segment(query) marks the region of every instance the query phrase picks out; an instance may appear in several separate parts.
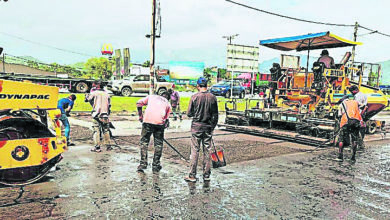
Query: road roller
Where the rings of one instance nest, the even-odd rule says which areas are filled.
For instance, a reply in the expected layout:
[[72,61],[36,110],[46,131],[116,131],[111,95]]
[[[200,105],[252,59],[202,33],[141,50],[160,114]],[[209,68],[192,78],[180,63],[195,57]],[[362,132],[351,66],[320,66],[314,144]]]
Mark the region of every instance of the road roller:
[[30,184],[39,180],[47,174],[55,165],[61,161],[62,155],[67,149],[66,139],[61,132],[61,124],[59,120],[61,113],[57,108],[58,94],[59,89],[56,87],[40,85],[26,82],[20,82],[4,80],[0,80],[0,184],[11,186],[20,186]]

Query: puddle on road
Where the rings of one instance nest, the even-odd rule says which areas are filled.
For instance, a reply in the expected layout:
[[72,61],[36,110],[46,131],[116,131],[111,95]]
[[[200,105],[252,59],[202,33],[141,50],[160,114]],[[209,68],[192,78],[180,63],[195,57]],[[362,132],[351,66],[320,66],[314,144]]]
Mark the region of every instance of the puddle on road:
[[348,159],[341,163],[332,160],[336,156],[335,151],[321,152],[277,157],[228,165],[222,168],[212,170],[211,182],[205,182],[201,179],[195,183],[187,183],[182,179],[188,170],[186,166],[164,161],[162,171],[158,174],[152,174],[150,166],[143,175],[135,172],[138,161],[138,155],[113,152],[93,155],[90,160],[81,159],[67,162],[72,165],[56,172],[56,181],[29,185],[22,190],[15,188],[4,188],[0,190],[0,214],[11,216],[17,209],[26,214],[30,212],[43,212],[33,217],[46,216],[76,217],[88,216],[98,218],[163,218],[188,218],[205,219],[216,218],[227,219],[236,218],[243,219],[285,218],[290,219],[310,218],[333,219],[337,218],[360,219],[365,218],[386,219],[390,214],[390,145],[368,149],[358,154],[356,163],[351,163]]

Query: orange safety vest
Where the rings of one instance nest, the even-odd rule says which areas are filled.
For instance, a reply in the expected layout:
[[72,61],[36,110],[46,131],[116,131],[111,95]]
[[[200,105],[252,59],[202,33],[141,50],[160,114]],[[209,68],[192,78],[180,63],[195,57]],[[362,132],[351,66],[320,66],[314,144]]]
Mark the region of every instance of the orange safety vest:
[[[345,100],[341,105],[345,104],[344,105],[344,108],[342,105],[341,108],[349,115],[347,116],[351,119],[356,119],[360,121],[362,121],[362,118],[360,113],[359,106],[358,102],[355,100]],[[340,128],[341,128],[348,123],[348,119],[346,114],[344,113],[342,116],[340,123]]]

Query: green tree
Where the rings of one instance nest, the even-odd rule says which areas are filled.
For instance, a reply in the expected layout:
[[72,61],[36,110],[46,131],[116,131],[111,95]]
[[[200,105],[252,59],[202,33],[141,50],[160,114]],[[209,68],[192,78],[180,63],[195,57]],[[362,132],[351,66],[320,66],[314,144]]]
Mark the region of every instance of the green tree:
[[212,76],[211,72],[212,72],[211,68],[205,68],[203,72],[203,76],[209,81],[210,81]]
[[37,63],[34,61],[27,61],[27,65],[30,67],[38,69],[39,67],[38,63]]
[[56,63],[53,63],[49,65],[49,71],[56,72],[61,72],[60,65]]
[[227,73],[226,69],[219,68],[218,71],[218,78],[226,79],[227,75]]
[[108,60],[108,59],[104,57],[100,57],[98,58],[92,58],[88,59],[86,63],[84,64],[84,68],[86,72],[87,73],[82,76],[86,78],[101,79],[109,79],[112,75],[112,68],[111,68],[114,63],[114,62]]
[[145,61],[142,65],[144,67],[149,67],[150,65],[150,61],[149,60]]

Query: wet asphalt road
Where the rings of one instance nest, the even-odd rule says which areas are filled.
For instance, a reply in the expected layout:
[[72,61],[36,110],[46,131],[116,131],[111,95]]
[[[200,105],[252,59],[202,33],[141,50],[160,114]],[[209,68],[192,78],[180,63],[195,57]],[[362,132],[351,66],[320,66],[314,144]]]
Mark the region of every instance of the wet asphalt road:
[[327,219],[388,219],[390,215],[390,155],[390,146],[385,143],[369,144],[366,151],[358,153],[357,162],[353,163],[347,159],[341,163],[332,160],[335,156],[335,149],[291,154],[231,164],[226,167],[213,170],[211,183],[205,183],[201,180],[194,184],[189,184],[182,180],[188,169],[184,163],[163,159],[163,170],[158,174],[152,174],[150,166],[144,175],[135,172],[139,159],[138,150],[134,147],[124,147],[113,151],[96,154],[89,152],[90,145],[78,146],[66,152],[58,170],[46,177],[41,182],[20,188],[0,188],[0,219],[72,218],[79,219],[146,219],[174,218],[193,219],[308,219],[314,218]]

